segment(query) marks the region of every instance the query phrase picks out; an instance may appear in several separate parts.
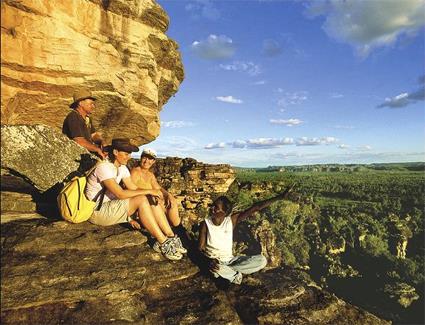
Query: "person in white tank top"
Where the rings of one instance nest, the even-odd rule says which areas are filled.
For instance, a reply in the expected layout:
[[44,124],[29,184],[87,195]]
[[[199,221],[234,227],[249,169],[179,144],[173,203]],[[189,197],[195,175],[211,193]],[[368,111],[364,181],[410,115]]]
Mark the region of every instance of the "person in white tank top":
[[229,199],[225,196],[221,196],[214,201],[211,207],[210,215],[201,223],[198,242],[198,247],[201,253],[205,255],[209,262],[209,270],[215,278],[221,278],[227,280],[232,283],[239,284],[242,282],[242,274],[248,274],[256,272],[266,267],[267,261],[263,255],[239,256],[234,256],[232,251],[233,243],[233,231],[237,224],[249,217],[254,213],[260,211],[276,201],[283,199],[288,195],[292,188],[292,186],[280,194],[274,197],[254,204],[244,211],[232,213],[232,205]]

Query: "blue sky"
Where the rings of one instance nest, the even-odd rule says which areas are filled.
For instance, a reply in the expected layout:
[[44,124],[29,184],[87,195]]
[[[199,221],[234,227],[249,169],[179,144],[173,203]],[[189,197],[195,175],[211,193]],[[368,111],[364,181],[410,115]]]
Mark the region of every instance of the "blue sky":
[[160,156],[191,157],[203,162],[214,163],[228,163],[235,166],[253,167],[326,163],[359,163],[425,161],[424,48],[425,0],[418,0],[272,1],[179,1],[163,0],[159,2],[171,19],[167,35],[179,44],[185,71],[185,78],[178,91],[163,108],[160,115],[162,125],[160,136],[148,146],[156,150]]

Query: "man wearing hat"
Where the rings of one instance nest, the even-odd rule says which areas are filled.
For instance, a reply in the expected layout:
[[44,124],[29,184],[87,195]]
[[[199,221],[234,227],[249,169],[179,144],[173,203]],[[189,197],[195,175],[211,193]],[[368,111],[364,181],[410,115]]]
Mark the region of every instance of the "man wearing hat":
[[91,91],[84,89],[80,89],[75,92],[73,96],[73,103],[69,106],[72,110],[65,119],[63,125],[62,132],[70,138],[88,150],[97,154],[102,158],[106,158],[106,155],[101,148],[103,140],[100,133],[95,131],[90,116],[95,107],[95,102],[96,98],[92,95]]

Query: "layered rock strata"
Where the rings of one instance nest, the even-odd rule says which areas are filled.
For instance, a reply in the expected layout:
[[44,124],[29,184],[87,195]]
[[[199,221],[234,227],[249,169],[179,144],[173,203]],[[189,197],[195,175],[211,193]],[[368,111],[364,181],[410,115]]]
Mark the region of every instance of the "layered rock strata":
[[184,72],[177,44],[165,35],[169,21],[168,16],[154,0],[134,1],[75,0],[59,1],[6,0],[1,2],[1,124],[43,124],[60,129],[64,118],[68,114],[73,92],[80,88],[90,89],[98,99],[93,117],[94,123],[109,141],[112,137],[129,137],[138,145],[150,142],[158,136],[160,128],[159,113],[162,107],[177,90],[184,77]]
[[168,191],[175,196],[179,204],[180,211],[183,217],[184,224],[189,227],[193,224],[198,222],[200,218],[204,217],[209,205],[216,196],[225,194],[235,179],[235,172],[229,165],[223,164],[206,164],[191,158],[185,158],[169,157],[164,159],[158,159],[153,168],[153,171],[156,175],[159,183]]
[[241,286],[233,285],[226,291],[219,290],[209,278],[199,273],[197,267],[188,258],[175,262],[166,260],[147,245],[147,238],[139,232],[130,230],[121,226],[99,227],[86,223],[74,225],[62,221],[54,222],[42,218],[34,220],[16,221],[3,224],[1,228],[2,257],[1,308],[2,324],[121,324],[125,323],[146,324],[341,324],[390,324],[343,301],[316,286],[304,272],[291,269],[277,268],[264,271],[245,277]]

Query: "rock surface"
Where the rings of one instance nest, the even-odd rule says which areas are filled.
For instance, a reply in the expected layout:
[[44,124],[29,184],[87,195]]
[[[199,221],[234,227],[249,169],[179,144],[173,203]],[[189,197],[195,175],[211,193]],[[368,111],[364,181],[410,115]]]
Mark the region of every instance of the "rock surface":
[[158,136],[160,128],[159,113],[162,107],[177,90],[184,77],[184,72],[177,44],[165,35],[169,21],[168,16],[154,0],[135,1],[110,0],[71,0],[56,2],[45,0],[38,1],[26,0],[6,0],[1,2],[1,62],[1,118],[2,124],[41,124],[61,128],[64,119],[68,112],[74,90],[88,87],[98,99],[96,111],[93,117],[94,123],[108,140],[114,137],[129,137],[138,145],[150,142]]
[[[164,159],[158,158],[152,168],[152,172],[156,175],[159,184],[168,191],[176,198],[179,208],[179,212],[185,226],[190,228],[195,224],[205,217],[209,205],[216,196],[225,194],[235,179],[235,172],[230,165],[224,164],[208,164],[199,162],[192,158],[168,157]],[[136,158],[129,162],[129,168],[136,166],[139,162]]]
[[[89,154],[87,150],[70,140],[59,131],[53,128],[42,125],[18,125],[14,126],[4,125],[1,128],[1,149],[2,189],[14,190],[18,192],[23,192],[28,191],[38,193],[45,192],[72,175],[77,171],[84,171],[95,162],[95,157]],[[21,185],[27,182],[27,187]],[[31,186],[35,188],[31,191]]]
[[1,228],[2,258],[1,324],[122,324],[126,323],[147,324],[342,324],[390,324],[366,312],[348,304],[316,286],[304,272],[293,269],[275,268],[245,277],[241,286],[232,285],[227,291],[218,290],[210,279],[198,272],[198,268],[187,258],[176,262],[167,261],[147,245],[147,238],[139,232],[130,230],[121,226],[100,227],[85,223],[73,225],[62,221],[54,222],[44,219],[14,221],[3,224]]

